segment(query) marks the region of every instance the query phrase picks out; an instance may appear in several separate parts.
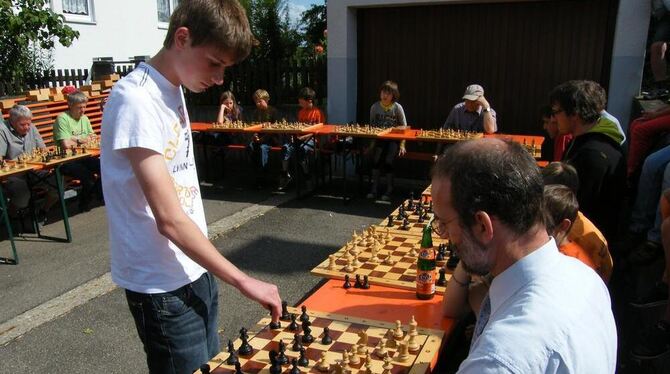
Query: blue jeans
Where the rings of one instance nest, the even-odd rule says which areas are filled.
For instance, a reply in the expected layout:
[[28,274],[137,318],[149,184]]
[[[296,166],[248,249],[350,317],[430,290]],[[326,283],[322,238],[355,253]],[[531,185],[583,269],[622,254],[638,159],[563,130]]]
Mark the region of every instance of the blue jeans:
[[666,146],[648,156],[644,162],[639,181],[637,194],[631,215],[631,220],[630,231],[637,233],[646,233],[647,240],[658,243],[661,243],[660,227],[661,221],[659,203],[662,190],[665,186],[664,175],[666,168],[670,163],[670,146]]
[[217,331],[218,291],[216,281],[212,275],[205,273],[199,279],[176,290],[170,292],[154,294],[145,294],[126,290],[126,298],[147,357],[148,368],[151,373],[176,374],[186,373],[190,374],[217,354],[220,349]]

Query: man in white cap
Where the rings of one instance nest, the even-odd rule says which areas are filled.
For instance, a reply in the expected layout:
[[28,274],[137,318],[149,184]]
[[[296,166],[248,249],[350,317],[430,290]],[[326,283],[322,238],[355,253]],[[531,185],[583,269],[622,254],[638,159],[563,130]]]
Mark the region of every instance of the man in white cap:
[[489,134],[497,132],[496,114],[485,97],[483,87],[477,84],[472,84],[467,87],[463,96],[464,102],[458,104],[453,107],[448,117],[443,126],[446,129],[453,129],[469,131],[482,132]]

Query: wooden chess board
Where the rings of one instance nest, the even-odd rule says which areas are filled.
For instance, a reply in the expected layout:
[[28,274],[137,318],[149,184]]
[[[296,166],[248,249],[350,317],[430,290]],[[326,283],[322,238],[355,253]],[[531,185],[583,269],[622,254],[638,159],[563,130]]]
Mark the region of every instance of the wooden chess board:
[[[388,231],[388,239],[384,240],[385,244],[381,245],[377,255],[380,262],[376,263],[369,261],[372,257],[372,245],[356,245],[360,265],[354,267],[351,272],[346,272],[347,258],[347,251],[350,251],[353,240],[333,254],[335,261],[334,268],[329,270],[331,259],[328,258],[311,270],[311,274],[332,279],[344,279],[345,275],[349,275],[350,281],[354,283],[355,275],[360,275],[361,279],[367,274],[369,284],[412,290],[416,290],[416,269],[417,255],[411,255],[412,248],[418,253],[421,240],[420,236],[402,233],[397,231],[373,226],[376,232],[385,235]],[[448,240],[432,238],[436,251],[439,244],[446,244]],[[446,264],[448,257],[443,260],[437,262],[436,277],[438,276],[438,270]],[[436,286],[437,294],[443,294],[446,286]],[[449,280],[453,271],[448,269],[444,277]],[[386,264],[382,261],[389,256],[392,264]]]
[[297,122],[278,122],[276,123],[262,123],[260,128],[256,131],[267,133],[281,133],[294,134],[307,133],[315,131],[324,126],[321,124],[312,124]]
[[35,169],[36,167],[35,165],[26,163],[19,163],[11,161],[5,161],[5,167],[0,168],[0,177],[7,177],[13,175],[19,174]]
[[263,127],[259,124],[255,123],[247,123],[240,121],[234,121],[232,122],[227,122],[219,123],[215,122],[211,124],[210,131],[217,132],[217,131],[224,132],[245,132],[258,131]]
[[[332,366],[342,360],[344,351],[352,351],[360,341],[359,332],[367,333],[367,343],[365,347],[370,354],[370,368],[373,373],[381,373],[384,362],[374,351],[376,347],[389,332],[396,328],[396,324],[315,311],[306,311],[310,318],[313,342],[309,344],[303,344],[309,362],[306,367],[299,367],[302,373],[325,373],[317,369],[317,363],[325,353],[325,362]],[[288,373],[291,367],[291,358],[299,358],[299,352],[292,351],[292,344],[296,331],[290,331],[287,327],[289,323],[282,321],[282,328],[273,331],[268,326],[271,320],[269,316],[260,320],[256,326],[250,330],[248,343],[253,347],[253,354],[239,357],[242,372],[246,374],[268,374],[270,365],[269,354],[271,350],[278,350],[280,339],[286,344],[287,348],[285,353],[290,363],[282,366],[282,373]],[[409,353],[409,358],[400,360],[397,348],[389,347],[385,349],[393,365],[392,374],[423,374],[429,372],[431,362],[438,353],[443,339],[444,331],[418,327],[415,341],[419,343],[419,349]],[[224,361],[230,356],[226,350],[217,355],[208,363],[211,373],[222,374],[235,373],[235,368]],[[348,364],[354,373],[365,367],[366,354],[354,354],[360,362],[356,364]],[[327,345],[320,344],[324,327],[328,327],[333,341]],[[408,321],[401,321],[403,324],[404,336],[401,341],[408,341],[409,330]],[[300,315],[300,309],[290,307],[288,312]],[[233,344],[236,350],[242,343],[238,338]]]
[[[433,213],[428,213],[428,218],[423,220],[423,222],[419,222],[419,216],[413,211],[415,210],[405,212],[409,214],[408,221],[408,229],[403,229],[403,219],[397,219],[399,211],[399,206],[390,214],[393,218],[393,225],[388,227],[388,217],[384,219],[380,222],[378,226],[386,228],[386,227],[403,232],[409,234],[421,236],[425,225],[430,223],[430,219],[433,217]],[[403,203],[406,207],[409,199],[405,201]],[[418,204],[418,200],[414,200],[415,204]],[[424,204],[424,208],[429,206]]]
[[353,125],[339,125],[335,131],[337,135],[364,137],[376,137],[381,134],[389,131],[389,128],[379,127],[367,125],[360,125],[357,124]]
[[467,131],[448,129],[440,129],[438,130],[421,130],[416,136],[417,139],[428,140],[451,141],[455,142],[458,141],[474,139],[483,138],[483,133]]
[[28,160],[27,163],[32,164],[42,165],[48,167],[52,167],[64,163],[84,158],[91,157],[91,154],[85,151],[83,153],[79,153],[74,155],[70,155],[62,157],[58,157],[54,158],[47,162],[40,161],[36,160]]

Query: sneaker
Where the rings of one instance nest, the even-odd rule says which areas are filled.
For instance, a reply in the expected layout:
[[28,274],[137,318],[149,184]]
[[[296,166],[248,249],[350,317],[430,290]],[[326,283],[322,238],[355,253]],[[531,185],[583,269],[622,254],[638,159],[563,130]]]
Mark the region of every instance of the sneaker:
[[35,217],[37,224],[41,227],[42,227],[47,224],[48,219],[47,214],[43,209],[38,209],[35,213]]
[[628,261],[631,265],[635,265],[639,266],[646,265],[650,264],[663,255],[663,250],[660,243],[653,242],[647,240],[641,244],[636,247],[628,256]]
[[287,174],[286,177],[282,178],[282,179],[280,182],[280,184],[278,190],[281,191],[286,190],[290,184],[292,180],[292,178],[291,176]]
[[668,285],[662,282],[657,282],[649,293],[630,302],[630,305],[636,308],[651,308],[664,305],[668,303]]
[[381,200],[384,201],[390,201],[390,199],[389,195],[385,194],[381,196]]
[[638,342],[632,349],[632,354],[635,358],[642,359],[653,359],[661,356],[670,351],[670,322],[661,320],[654,325],[643,331]]
[[375,199],[376,195],[375,193],[371,192],[367,194],[366,197],[368,199]]

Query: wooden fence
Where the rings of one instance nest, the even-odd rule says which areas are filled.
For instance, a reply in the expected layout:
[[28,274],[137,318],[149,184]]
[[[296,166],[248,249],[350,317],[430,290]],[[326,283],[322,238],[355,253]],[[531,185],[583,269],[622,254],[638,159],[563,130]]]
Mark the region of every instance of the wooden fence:
[[[78,87],[85,85],[90,78],[89,73],[89,69],[56,69],[45,71],[39,76],[29,76],[22,79],[16,79],[8,82],[4,81],[0,81],[0,97],[7,96],[15,96],[24,94],[28,90],[43,88],[60,87],[71,85]],[[120,75],[124,76],[134,69],[134,64],[115,64],[115,72]]]
[[[247,61],[226,70],[223,85],[213,87],[202,93],[186,93],[187,104],[195,106],[209,106],[218,105],[219,97],[222,91],[229,90],[234,92],[238,101],[245,105],[253,105],[251,96],[256,89],[263,88],[269,92],[272,104],[296,104],[298,92],[302,87],[309,86],[317,92],[317,104],[323,103],[326,93],[326,84],[327,80],[325,59],[317,59],[275,61]],[[73,85],[77,87],[85,85],[90,78],[89,69],[58,69],[47,71],[39,76],[8,82],[0,82],[0,97],[21,95],[27,90],[40,88],[61,87],[67,85]],[[133,70],[135,64],[115,64],[115,73],[124,76]]]
[[213,87],[201,93],[187,93],[186,98],[188,106],[207,106],[218,105],[220,95],[223,91],[230,90],[235,94],[237,101],[244,105],[253,105],[252,95],[255,90],[261,88],[267,90],[271,97],[270,104],[293,104],[297,102],[297,96],[301,88],[307,86],[313,88],[317,94],[317,103],[322,103],[326,95],[327,79],[325,59],[317,59],[295,60],[268,61],[247,61],[226,70],[223,85]]

